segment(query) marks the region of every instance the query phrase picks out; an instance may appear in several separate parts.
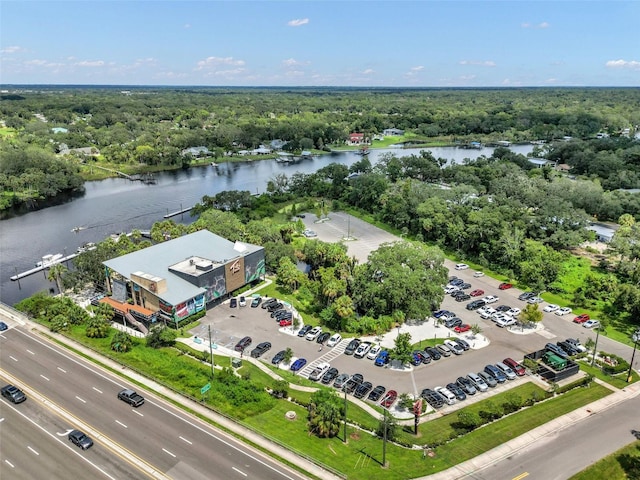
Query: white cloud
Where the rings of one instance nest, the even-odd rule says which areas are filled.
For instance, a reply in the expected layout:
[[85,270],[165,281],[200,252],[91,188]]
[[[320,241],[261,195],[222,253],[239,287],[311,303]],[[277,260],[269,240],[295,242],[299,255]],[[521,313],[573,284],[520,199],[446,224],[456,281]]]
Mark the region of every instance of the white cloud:
[[18,46],[10,46],[0,49],[0,53],[4,53],[11,54],[23,51],[24,50],[22,47]]
[[375,71],[374,70],[369,68],[370,69],[365,69],[362,73],[362,74],[367,75],[369,75],[375,73]]
[[304,18],[302,19],[297,19],[291,20],[288,22],[287,23],[288,26],[296,27],[304,25],[309,23],[309,19],[308,18]]
[[220,66],[244,66],[245,64],[244,60],[235,59],[232,57],[218,57],[210,56],[203,60],[197,62],[197,66],[196,70],[216,70]]
[[497,64],[493,61],[487,60],[489,61],[480,61],[466,60],[462,60],[458,63],[461,65],[472,65],[476,66],[495,67],[496,65]]
[[551,25],[547,22],[542,22],[536,26],[538,27],[537,28],[543,29],[551,27],[549,26]]
[[528,28],[545,29],[550,27],[549,23],[545,21],[538,24],[533,24],[526,22],[522,23],[521,26],[523,28]]
[[621,59],[617,60],[611,60],[606,62],[605,66],[608,68],[617,68],[637,70],[640,69],[640,61],[633,60],[629,61]]
[[296,70],[288,70],[285,75],[289,77],[300,77],[305,75],[305,73],[304,71]]
[[416,66],[409,69],[413,72],[418,72],[424,70],[425,67],[423,66]]
[[76,63],[75,62],[75,66],[86,67],[101,67],[105,65],[105,62],[101,60],[96,60],[98,61],[80,61]]
[[290,59],[283,60],[282,63],[285,67],[289,67],[309,65],[311,63],[308,61],[299,61],[292,58],[288,58]]
[[558,83],[558,79],[554,78],[549,78],[545,80],[546,85],[547,84],[554,84]]

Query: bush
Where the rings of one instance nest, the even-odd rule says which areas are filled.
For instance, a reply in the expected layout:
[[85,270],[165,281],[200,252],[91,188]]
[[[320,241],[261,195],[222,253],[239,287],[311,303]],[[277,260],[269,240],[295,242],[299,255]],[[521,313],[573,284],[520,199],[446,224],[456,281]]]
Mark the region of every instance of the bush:
[[624,359],[613,354],[609,354],[605,352],[600,352],[600,357],[606,357],[610,359],[614,365],[612,365],[599,359],[600,358],[596,359],[596,363],[601,367],[604,372],[610,375],[615,375],[627,371],[629,367],[629,363]]

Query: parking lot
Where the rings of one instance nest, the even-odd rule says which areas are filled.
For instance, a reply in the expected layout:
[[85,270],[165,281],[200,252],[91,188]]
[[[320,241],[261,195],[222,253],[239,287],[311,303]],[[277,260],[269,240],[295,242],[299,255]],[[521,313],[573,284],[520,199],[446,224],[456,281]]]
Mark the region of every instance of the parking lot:
[[[509,356],[520,362],[525,354],[543,348],[545,344],[569,337],[577,338],[584,344],[588,337],[595,338],[594,333],[571,322],[575,315],[569,314],[562,317],[545,312],[543,321],[544,327],[526,335],[516,329],[500,328],[490,320],[482,320],[477,312],[466,310],[465,305],[469,302],[457,302],[447,294],[440,307],[454,312],[464,323],[480,325],[489,343],[482,348],[473,348],[462,355],[449,357],[403,371],[375,366],[371,359],[358,359],[343,354],[335,355],[326,345],[320,352],[318,343],[294,336],[289,327],[281,328],[265,309],[247,306],[230,308],[229,301],[207,312],[200,325],[191,333],[207,339],[209,324],[211,328],[213,343],[232,350],[238,340],[247,335],[252,337],[252,344],[245,352],[246,356],[259,342],[270,341],[273,347],[260,358],[268,363],[276,353],[289,347],[293,350],[295,357],[305,358],[308,366],[314,362],[330,360],[330,364],[342,373],[361,373],[373,386],[382,385],[399,393],[419,394],[421,390],[453,382],[458,377],[482,370],[486,364],[494,364]],[[329,221],[316,223],[307,214],[304,220],[306,226],[316,232],[320,240],[333,242],[352,237],[346,243],[349,253],[362,261],[381,243],[401,240],[392,235],[346,214],[332,213]],[[497,289],[500,282],[487,276],[476,278],[472,269],[455,270],[453,261],[444,260],[451,273],[472,285],[467,291],[482,289],[485,295],[496,295],[500,300],[491,306],[506,305],[513,307],[524,308],[525,303],[517,298],[522,292],[514,288],[503,290]],[[412,342],[455,335],[452,330],[437,325],[431,317],[412,330]],[[601,347],[615,354],[616,348],[622,356],[627,356],[626,347],[600,336]],[[386,334],[383,345],[390,345],[399,332],[395,330]],[[344,343],[339,349],[344,350]]]

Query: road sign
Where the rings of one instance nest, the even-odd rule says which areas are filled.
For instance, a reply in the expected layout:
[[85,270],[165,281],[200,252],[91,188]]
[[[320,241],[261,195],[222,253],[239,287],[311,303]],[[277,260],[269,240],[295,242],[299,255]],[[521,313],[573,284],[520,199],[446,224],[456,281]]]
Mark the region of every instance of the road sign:
[[208,383],[202,387],[201,390],[201,394],[203,395],[211,388],[211,384],[209,383]]

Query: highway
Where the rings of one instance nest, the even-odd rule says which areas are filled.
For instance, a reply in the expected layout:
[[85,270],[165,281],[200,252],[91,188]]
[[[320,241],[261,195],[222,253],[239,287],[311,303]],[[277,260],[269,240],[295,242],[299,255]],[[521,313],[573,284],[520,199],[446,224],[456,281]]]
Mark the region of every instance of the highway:
[[[21,327],[14,327],[0,335],[0,374],[6,377],[29,394],[40,396],[65,416],[76,419],[79,424],[90,426],[89,434],[93,437],[97,448],[102,443],[106,443],[149,474],[164,474],[167,478],[184,479],[211,479],[256,478],[268,480],[294,480],[306,478],[223,433],[173,407],[164,401],[134,386],[123,383],[120,379],[26,331]],[[136,409],[117,399],[117,392],[124,387],[134,388],[145,397],[147,403]]]
[[[0,455],[0,477],[18,480],[31,480],[37,478],[88,478],[117,480],[136,479],[143,478],[143,474],[136,468],[101,445],[96,445],[87,451],[83,451],[68,441],[67,434],[74,426],[49,409],[30,399],[18,405],[11,404],[3,398],[0,402],[0,443],[2,447]],[[2,378],[3,385],[9,382]]]

